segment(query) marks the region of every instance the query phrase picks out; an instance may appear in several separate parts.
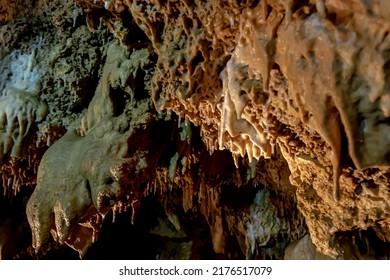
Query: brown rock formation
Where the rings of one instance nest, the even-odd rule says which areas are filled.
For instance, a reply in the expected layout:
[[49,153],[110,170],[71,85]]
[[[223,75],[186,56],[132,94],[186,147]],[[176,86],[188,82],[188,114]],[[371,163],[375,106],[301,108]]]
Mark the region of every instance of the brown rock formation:
[[[390,226],[390,144],[390,35],[389,6],[386,1],[278,0],[244,1],[169,1],[135,0],[114,1],[72,0],[30,3],[33,27],[23,17],[26,12],[14,1],[4,1],[0,42],[2,49],[0,53],[0,134],[2,184],[6,195],[30,195],[9,190],[37,184],[27,206],[27,217],[32,230],[32,247],[36,250],[19,249],[19,257],[44,257],[64,243],[82,256],[93,258],[93,248],[102,248],[105,234],[127,215],[132,234],[147,234],[159,249],[151,248],[143,258],[283,258],[286,248],[286,258],[345,258],[350,259],[389,258]],[[28,170],[39,162],[38,173]],[[6,228],[10,219],[1,213]],[[119,42],[113,44],[108,29]],[[194,232],[206,237],[207,241],[199,239]]]

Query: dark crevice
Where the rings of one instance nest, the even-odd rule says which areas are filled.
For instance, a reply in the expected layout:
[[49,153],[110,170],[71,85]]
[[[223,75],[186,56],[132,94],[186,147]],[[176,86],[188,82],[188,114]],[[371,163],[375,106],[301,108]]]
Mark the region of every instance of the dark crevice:
[[390,260],[390,244],[381,240],[376,233],[371,227],[366,230],[357,229],[350,231],[341,231],[336,233],[334,239],[338,247],[342,248],[344,253],[341,257],[346,259],[370,260],[375,259]]

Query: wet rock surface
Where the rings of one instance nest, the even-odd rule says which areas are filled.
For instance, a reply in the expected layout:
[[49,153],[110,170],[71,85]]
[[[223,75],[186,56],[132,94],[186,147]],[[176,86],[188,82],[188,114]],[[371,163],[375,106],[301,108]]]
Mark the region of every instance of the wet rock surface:
[[[112,259],[237,259],[388,259],[390,236],[390,137],[390,34],[389,7],[386,1],[278,0],[256,1],[155,1],[151,0],[117,1],[70,0],[64,1],[29,1],[24,5],[16,1],[0,1],[0,181],[1,195],[0,228],[1,259],[61,258]],[[116,248],[117,255],[106,254]]]

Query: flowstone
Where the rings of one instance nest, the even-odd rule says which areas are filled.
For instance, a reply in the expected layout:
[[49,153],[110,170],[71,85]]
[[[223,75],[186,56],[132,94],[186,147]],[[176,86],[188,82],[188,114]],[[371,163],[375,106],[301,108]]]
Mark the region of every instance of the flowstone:
[[22,54],[15,52],[11,54],[10,68],[8,69],[4,65],[1,70],[4,71],[8,70],[12,76],[10,80],[6,84],[4,89],[0,88],[0,115],[0,163],[4,157],[10,153],[10,157],[17,157],[21,156],[23,145],[23,141],[28,135],[33,124],[41,121],[46,117],[47,111],[47,105],[41,101],[39,97],[40,87],[40,81],[39,70],[35,60],[35,50],[30,55]]
[[[118,196],[124,193],[124,178],[126,174],[122,171],[130,166],[145,168],[133,163],[134,159],[128,158],[128,140],[137,127],[147,120],[148,115],[145,111],[141,116],[136,116],[135,107],[132,112],[126,111],[126,104],[118,104],[119,93],[114,93],[120,88],[126,88],[130,73],[136,74],[138,70],[149,62],[147,53],[139,57],[137,50],[130,54],[127,49],[113,42],[107,49],[107,60],[103,70],[102,76],[93,98],[84,117],[73,125],[66,134],[49,148],[44,155],[39,166],[38,173],[37,185],[27,204],[27,216],[33,235],[33,246],[37,253],[48,240],[51,232],[54,239],[71,247],[78,251],[82,257],[90,244],[96,240],[103,220],[107,213],[112,209],[114,218],[117,211],[123,212],[126,207],[122,201],[118,201]],[[128,89],[129,93],[123,92],[123,94],[135,94]],[[129,112],[132,117],[129,124]],[[148,109],[147,105],[144,111]]]
[[[121,159],[128,148],[123,144],[124,136],[114,129],[116,120],[108,119],[100,121],[100,126],[93,129],[84,137],[80,136],[75,129],[70,129],[66,135],[50,147],[42,159],[38,172],[37,186],[27,205],[27,215],[33,234],[33,246],[37,252],[48,239],[51,229],[55,239],[62,243],[66,241],[74,225],[88,209],[92,203],[100,214],[105,215],[109,210],[120,190],[119,181],[121,177],[119,171],[121,166],[126,161]],[[54,217],[54,227],[52,223]]]

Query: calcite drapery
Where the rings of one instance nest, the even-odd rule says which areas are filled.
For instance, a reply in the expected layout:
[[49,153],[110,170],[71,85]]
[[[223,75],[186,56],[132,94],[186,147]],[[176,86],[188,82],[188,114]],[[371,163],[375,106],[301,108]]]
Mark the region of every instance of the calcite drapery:
[[[126,171],[131,187],[129,192],[112,206],[114,216],[127,207],[136,209],[143,196],[160,195],[159,200],[183,197],[172,209],[166,210],[176,227],[181,223],[177,205],[182,205],[185,212],[199,211],[210,229],[215,252],[225,253],[231,238],[237,240],[241,251],[248,257],[260,257],[266,246],[274,246],[266,255],[280,257],[286,242],[299,238],[306,231],[301,216],[288,217],[283,213],[285,207],[270,206],[269,216],[275,215],[280,230],[262,232],[257,214],[268,200],[233,206],[225,201],[227,189],[233,185],[242,187],[255,186],[260,182],[270,190],[273,206],[289,200],[294,201],[286,208],[294,210],[296,201],[309,229],[310,237],[318,250],[333,257],[351,256],[345,243],[362,242],[356,235],[368,232],[371,240],[367,246],[372,251],[373,234],[383,241],[389,241],[389,164],[388,160],[389,104],[389,28],[387,0],[368,1],[358,0],[336,1],[329,0],[291,1],[275,0],[253,1],[160,1],[146,0],[124,1],[75,0],[85,10],[75,9],[70,0],[61,6],[61,1],[50,2],[48,14],[61,36],[73,35],[56,47],[50,64],[60,85],[76,85],[75,94],[80,97],[80,105],[67,107],[66,114],[85,115],[73,135],[69,134],[62,140],[71,139],[69,146],[92,143],[106,147],[106,140],[89,134],[100,135],[98,131],[110,131],[129,146],[128,155],[134,159]],[[102,80],[87,112],[81,113],[92,97],[74,77],[92,71],[97,78],[99,59],[103,58],[96,44],[89,57],[85,51],[75,52],[75,45],[86,46],[81,38],[87,38],[88,29],[98,35],[101,22],[105,24],[119,40],[133,51],[133,45],[139,48],[131,54],[141,62],[143,53],[153,52],[157,59],[146,82],[134,68],[128,58],[120,55],[103,71]],[[64,238],[67,225],[75,229],[65,242],[74,247],[78,235],[92,237],[84,219],[98,213],[95,206],[69,213],[63,202],[54,203],[49,210],[58,215],[55,237]],[[162,132],[154,124],[155,117],[146,114],[139,126],[146,129],[140,135],[124,136],[128,124],[134,123],[134,114],[143,115],[150,104],[149,87],[155,105],[170,136],[163,137],[165,150],[159,153],[147,138]],[[45,92],[45,101],[62,100],[49,105],[51,122],[54,111],[71,96],[60,90],[52,94]],[[81,71],[73,71],[72,66],[80,64],[69,53],[95,62]],[[282,225],[287,218],[298,222],[297,231],[291,229],[285,233]],[[178,135],[169,123],[182,130],[182,139],[167,145],[165,141]],[[15,41],[8,34],[0,38],[0,43],[15,47]],[[229,152],[217,151],[224,149],[233,153],[237,169],[233,168]],[[198,139],[203,141],[211,155],[206,156]],[[84,162],[95,161],[94,154],[83,157]],[[88,27],[80,27],[84,11]],[[60,108],[55,115],[61,120],[64,109]],[[64,200],[75,198],[75,193],[64,195]],[[114,151],[105,151],[116,158],[122,158]],[[81,183],[80,193],[89,193]],[[246,188],[246,198],[255,195]],[[106,165],[100,173],[107,177]],[[277,246],[272,242],[284,236]],[[145,100],[139,103],[139,91]],[[140,35],[137,24],[147,37]],[[40,184],[37,188],[38,193],[44,192]],[[86,210],[89,214],[78,219]],[[91,78],[87,85],[95,83]],[[134,91],[135,84],[141,85]]]
[[[37,252],[48,239],[51,231],[56,240],[62,243],[67,242],[71,246],[76,246],[81,256],[85,253],[86,249],[95,237],[95,231],[90,234],[83,233],[86,237],[85,244],[74,244],[78,238],[70,233],[76,227],[83,231],[78,224],[92,204],[96,210],[95,214],[105,216],[112,207],[116,207],[115,200],[121,192],[120,182],[123,177],[122,166],[130,161],[126,156],[128,149],[127,142],[133,130],[129,128],[127,121],[126,114],[118,114],[114,100],[110,96],[112,89],[124,84],[123,78],[127,80],[128,73],[136,71],[139,65],[133,65],[127,58],[128,53],[126,49],[113,43],[108,49],[107,62],[103,70],[103,75],[87,113],[81,121],[69,129],[65,136],[52,145],[44,155],[39,167],[37,185],[27,205],[27,215],[33,234],[33,246]],[[143,62],[147,64],[147,54]],[[87,223],[84,227],[94,227]]]
[[[26,149],[29,145],[29,140],[33,135],[32,131],[35,129],[37,124],[44,120],[47,114],[48,108],[47,104],[41,99],[40,94],[41,86],[39,65],[36,60],[36,49],[40,47],[42,38],[38,38],[33,46],[30,54],[22,54],[16,50],[5,56],[4,61],[0,67],[0,71],[5,75],[0,78],[0,165],[2,172],[2,186],[4,189],[4,194],[17,194],[23,183],[30,182],[30,184],[35,181],[26,175],[26,170],[22,170],[15,161],[20,161],[22,157],[26,155]],[[31,155],[27,158],[32,170],[36,165]]]
[[5,72],[10,70],[11,78],[7,81],[6,76],[2,77],[0,86],[5,86],[5,88],[0,88],[0,116],[0,163],[4,156],[10,152],[10,157],[17,157],[21,156],[21,152],[24,144],[22,140],[27,137],[31,127],[35,122],[39,122],[43,120],[47,113],[47,105],[40,100],[39,96],[41,87],[39,71],[35,56],[36,48],[40,47],[42,38],[32,48],[32,54],[21,54],[15,51],[10,54],[9,65],[2,65],[1,70]]
[[[389,217],[388,169],[389,165],[388,82],[390,28],[384,1],[367,2],[356,0],[339,3],[335,1],[309,1],[301,4],[296,1],[250,1],[240,4],[231,1],[195,2],[180,1],[176,2],[143,1],[124,1],[135,21],[150,39],[158,56],[157,70],[152,83],[153,98],[158,110],[171,109],[182,119],[188,119],[201,128],[202,137],[210,152],[219,149],[229,149],[235,156],[248,154],[249,158],[281,153],[288,163],[291,173],[290,182],[297,187],[298,204],[307,221],[313,242],[321,252],[335,257],[343,253],[338,244],[330,237],[338,231],[371,227],[384,238]],[[381,198],[354,192],[366,184],[366,180],[372,182]],[[176,26],[178,21],[183,22],[182,27]]]
[[47,105],[41,102],[37,96],[33,93],[12,87],[6,89],[4,95],[0,97],[0,156],[3,157],[9,153],[11,157],[16,157],[20,156],[24,145],[23,140],[27,137],[31,127],[36,121],[39,122],[46,116],[47,110]]
[[37,186],[27,205],[27,214],[33,234],[33,246],[37,251],[47,241],[52,225],[52,216],[54,215],[55,228],[54,233],[61,243],[66,241],[74,224],[86,211],[92,203],[100,214],[105,215],[114,202],[110,202],[120,193],[120,187],[118,181],[121,177],[117,171],[124,162],[119,160],[126,151],[126,146],[121,146],[123,142],[123,135],[113,129],[113,119],[100,121],[100,126],[92,130],[84,137],[78,135],[76,129],[70,129],[66,135],[49,148],[42,159],[38,172]]

